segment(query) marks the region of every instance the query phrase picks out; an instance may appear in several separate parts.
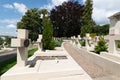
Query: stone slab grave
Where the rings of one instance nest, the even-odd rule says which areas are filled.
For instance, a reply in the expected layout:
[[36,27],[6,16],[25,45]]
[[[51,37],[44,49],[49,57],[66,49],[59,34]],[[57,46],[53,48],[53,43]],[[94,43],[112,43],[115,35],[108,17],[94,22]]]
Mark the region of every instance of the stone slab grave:
[[79,80],[92,80],[88,74],[79,66],[67,52],[64,48],[62,45],[61,50],[51,50],[46,52],[42,52],[39,50],[35,52],[33,56],[31,56],[28,60],[27,57],[27,47],[29,42],[28,41],[28,31],[23,29],[18,29],[18,34],[17,39],[12,39],[12,46],[17,47],[17,64],[1,76],[1,80],[74,80],[72,79]]
[[75,45],[76,45],[75,39],[77,38],[74,36],[71,37],[72,41],[72,44]]
[[42,51],[42,35],[39,34],[37,41],[38,43],[38,50],[41,51]]
[[92,40],[89,33],[87,33],[85,39],[85,48],[89,51],[94,51],[94,45],[92,44],[91,43]]
[[108,35],[104,37],[108,42],[108,52],[101,52],[101,54],[99,54],[110,59],[114,60],[118,62],[120,62],[120,54],[118,54],[117,45],[117,41],[120,40],[120,12],[117,13],[109,17],[110,21],[109,35]]
[[80,47],[81,47],[80,42],[79,42],[81,38],[79,34],[78,37],[72,36],[71,39],[73,41],[69,42],[75,46]]
[[76,41],[76,45],[77,47],[81,47],[81,46],[80,42],[81,38],[79,34],[78,37],[74,40]]

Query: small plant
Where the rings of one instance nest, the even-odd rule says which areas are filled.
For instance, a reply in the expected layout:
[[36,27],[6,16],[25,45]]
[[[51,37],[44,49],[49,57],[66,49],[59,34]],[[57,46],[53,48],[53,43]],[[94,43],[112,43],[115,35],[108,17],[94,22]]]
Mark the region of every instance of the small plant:
[[81,46],[85,46],[85,40],[84,39],[80,42]]
[[91,33],[90,36],[92,38],[94,38],[96,35],[96,33]]
[[108,46],[107,46],[106,42],[103,37],[100,37],[100,40],[98,41],[96,47],[95,45],[95,50],[94,51],[98,54],[100,54],[101,51],[107,51]]
[[118,41],[117,42],[117,48],[120,48],[120,40]]
[[56,48],[57,47],[61,47],[63,41],[61,40],[56,40],[55,43]]

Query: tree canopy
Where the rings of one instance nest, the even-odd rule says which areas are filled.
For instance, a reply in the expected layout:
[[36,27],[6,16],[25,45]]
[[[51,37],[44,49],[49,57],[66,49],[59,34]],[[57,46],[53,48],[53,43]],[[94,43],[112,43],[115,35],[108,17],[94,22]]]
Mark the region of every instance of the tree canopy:
[[51,13],[50,18],[51,18],[54,30],[54,36],[57,37],[69,37],[75,35],[79,35],[80,33],[81,26],[82,24],[81,25],[82,18],[83,6],[76,1],[67,1],[69,2],[65,2],[61,5],[57,6],[53,9],[51,10],[50,15]]
[[27,10],[27,11],[23,17],[22,17],[21,21],[17,23],[17,28],[24,29],[28,29],[29,31],[29,37],[33,42],[33,40],[36,41],[39,33],[40,33],[40,29],[42,29],[41,26],[42,28],[41,24],[42,20],[41,22],[40,14],[39,10],[36,8],[32,9]]

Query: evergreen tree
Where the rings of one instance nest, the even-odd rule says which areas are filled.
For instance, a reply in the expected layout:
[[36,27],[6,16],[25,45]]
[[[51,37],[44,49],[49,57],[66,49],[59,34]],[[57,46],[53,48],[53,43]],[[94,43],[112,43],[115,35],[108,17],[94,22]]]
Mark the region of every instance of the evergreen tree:
[[93,1],[91,0],[86,0],[83,10],[82,21],[83,24],[81,30],[81,36],[85,36],[86,33],[92,33],[92,29],[93,29],[95,23],[94,22],[92,18],[92,13],[93,7],[92,9],[93,3]]
[[53,36],[53,30],[51,22],[49,18],[50,17],[45,17],[44,15],[43,20],[43,29],[44,27],[43,32],[43,48],[44,50],[49,49],[54,49],[54,45]]

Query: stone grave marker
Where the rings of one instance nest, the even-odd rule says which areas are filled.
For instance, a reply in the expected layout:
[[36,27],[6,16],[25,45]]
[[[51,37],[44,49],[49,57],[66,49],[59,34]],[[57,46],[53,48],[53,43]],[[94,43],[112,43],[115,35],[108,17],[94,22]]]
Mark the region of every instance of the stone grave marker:
[[85,42],[85,46],[87,50],[89,49],[89,45],[90,35],[88,32],[86,35]]
[[2,44],[4,49],[6,49],[6,44],[5,46],[6,42],[5,42]]
[[76,39],[77,43],[77,47],[81,47],[80,42],[81,38],[79,34],[78,37]]
[[38,46],[38,50],[41,51],[42,51],[42,35],[39,35],[38,40],[37,38]]
[[23,67],[27,65],[28,53],[28,49],[27,48],[29,45],[28,32],[28,30],[22,29],[18,29],[17,31],[18,35],[17,33],[17,39],[12,39],[11,42],[11,46],[13,47],[17,47],[17,64],[19,67]]

